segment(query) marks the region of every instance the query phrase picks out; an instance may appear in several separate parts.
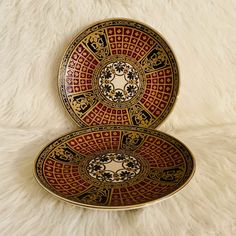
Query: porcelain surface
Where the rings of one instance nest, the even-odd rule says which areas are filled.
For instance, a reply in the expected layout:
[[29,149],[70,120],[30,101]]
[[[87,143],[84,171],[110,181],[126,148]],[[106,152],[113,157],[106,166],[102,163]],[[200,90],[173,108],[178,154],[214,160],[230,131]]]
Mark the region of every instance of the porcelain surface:
[[124,209],[137,208],[164,198],[173,194],[183,187],[188,182],[192,175],[194,170],[194,161],[192,156],[188,149],[178,140],[164,133],[149,129],[132,126],[101,126],[86,128],[68,134],[56,140],[50,144],[40,153],[35,164],[35,175],[40,184],[47,190],[62,199],[81,206],[105,209]]
[[69,46],[66,51],[60,67],[58,83],[60,96],[65,107],[74,121],[81,127],[90,126],[112,124],[121,124],[155,128],[163,121],[170,112],[175,102],[178,91],[179,83],[179,77],[177,64],[172,51],[166,42],[156,31],[145,25],[131,20],[119,19],[114,19],[101,22],[93,25],[85,30],[76,37]]

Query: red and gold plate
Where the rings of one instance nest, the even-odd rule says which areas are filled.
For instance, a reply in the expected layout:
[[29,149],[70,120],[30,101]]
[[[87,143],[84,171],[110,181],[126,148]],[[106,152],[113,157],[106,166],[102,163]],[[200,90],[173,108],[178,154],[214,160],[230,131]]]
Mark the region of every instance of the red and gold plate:
[[146,127],[155,128],[163,121],[170,112],[174,104],[178,92],[179,82],[179,77],[177,64],[172,51],[164,39],[156,31],[145,25],[132,20],[120,19],[113,19],[104,21],[93,25],[82,32],[71,42],[64,55],[60,67],[58,81],[59,91],[63,104],[70,115],[77,124],[82,127],[99,125],[116,124],[134,125],[142,127]]
[[81,129],[63,136],[50,144],[40,153],[35,163],[35,176],[39,183],[48,191],[54,195],[68,202],[78,205],[86,207],[102,209],[135,209],[156,202],[169,196],[175,193],[188,183],[193,174],[195,167],[194,160],[190,152],[185,145],[173,137],[161,132],[141,127],[120,125],[108,125],[106,126],[95,126]]
[[174,194],[187,184],[193,174],[195,167],[194,159],[186,146],[176,139],[166,134],[149,128],[156,128],[166,117],[170,112],[176,100],[179,84],[179,77],[177,64],[172,51],[164,39],[156,31],[141,23],[132,20],[122,19],[113,19],[97,23],[84,30],[71,42],[64,55],[60,67],[58,81],[59,93],[63,104],[72,118],[81,128],[77,131],[65,135],[48,145],[39,155],[35,163],[35,176],[39,183],[48,191],[54,195],[68,202],[81,206],[100,209],[135,209],[158,201]]

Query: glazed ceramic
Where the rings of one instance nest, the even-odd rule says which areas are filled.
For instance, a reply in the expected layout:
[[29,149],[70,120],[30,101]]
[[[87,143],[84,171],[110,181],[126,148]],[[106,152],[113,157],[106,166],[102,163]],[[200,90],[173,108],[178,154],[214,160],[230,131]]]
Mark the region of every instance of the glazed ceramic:
[[171,195],[179,190],[188,183],[194,171],[194,161],[192,156],[188,149],[179,141],[173,137],[161,132],[149,129],[132,126],[109,126],[111,125],[86,128],[70,133],[56,140],[50,144],[41,152],[36,161],[35,166],[35,175],[38,181],[47,191],[64,200],[77,205],[94,208],[105,209],[132,209],[156,202]]
[[114,19],[105,21],[95,24],[81,32],[71,43],[67,49],[64,56],[60,67],[58,83],[60,96],[65,107],[74,121],[80,126],[91,126],[113,124],[121,124],[155,128],[163,121],[170,112],[176,99],[179,85],[179,78],[177,64],[172,51],[164,39],[155,31],[146,25],[131,20],[121,19]]

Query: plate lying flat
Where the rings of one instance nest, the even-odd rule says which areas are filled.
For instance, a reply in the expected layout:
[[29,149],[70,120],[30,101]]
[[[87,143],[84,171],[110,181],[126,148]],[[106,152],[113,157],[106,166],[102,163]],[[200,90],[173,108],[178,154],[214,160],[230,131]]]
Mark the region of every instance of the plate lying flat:
[[49,144],[40,154],[37,159],[35,165],[35,176],[39,183],[48,191],[64,200],[81,206],[105,209],[134,209],[159,200],[173,194],[187,184],[193,174],[195,167],[193,157],[187,148],[180,142],[174,138],[161,132],[148,129],[131,126],[96,126],[98,127],[84,128],[66,135]]
[[173,53],[167,44],[159,34],[149,27],[131,20],[119,19],[115,19],[98,23],[86,29],[73,40],[66,51],[61,64],[59,74],[59,91],[63,104],[75,122],[81,126],[90,126],[102,124],[121,124],[132,125],[155,128],[166,118],[173,106],[177,95],[179,83],[178,69]]

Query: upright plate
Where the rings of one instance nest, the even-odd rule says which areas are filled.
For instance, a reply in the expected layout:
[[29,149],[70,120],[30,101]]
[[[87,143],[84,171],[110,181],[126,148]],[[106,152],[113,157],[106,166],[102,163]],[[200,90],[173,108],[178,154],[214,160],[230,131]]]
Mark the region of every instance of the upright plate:
[[35,164],[35,175],[37,180],[47,191],[64,200],[81,206],[88,207],[106,209],[131,209],[141,207],[147,204],[152,203],[169,196],[176,192],[187,184],[193,174],[195,167],[193,157],[187,148],[180,142],[174,138],[164,133],[149,129],[132,126],[106,126],[88,127],[66,135],[54,141],[43,150],[38,157]]
[[166,118],[173,106],[178,92],[179,80],[177,64],[174,56],[170,48],[165,41],[157,32],[145,25],[131,20],[118,19],[100,22],[88,28],[78,35],[71,43],[66,51],[61,64],[59,74],[59,91],[62,101],[70,115],[77,124],[81,126],[90,126],[102,124],[124,124],[155,128]]

